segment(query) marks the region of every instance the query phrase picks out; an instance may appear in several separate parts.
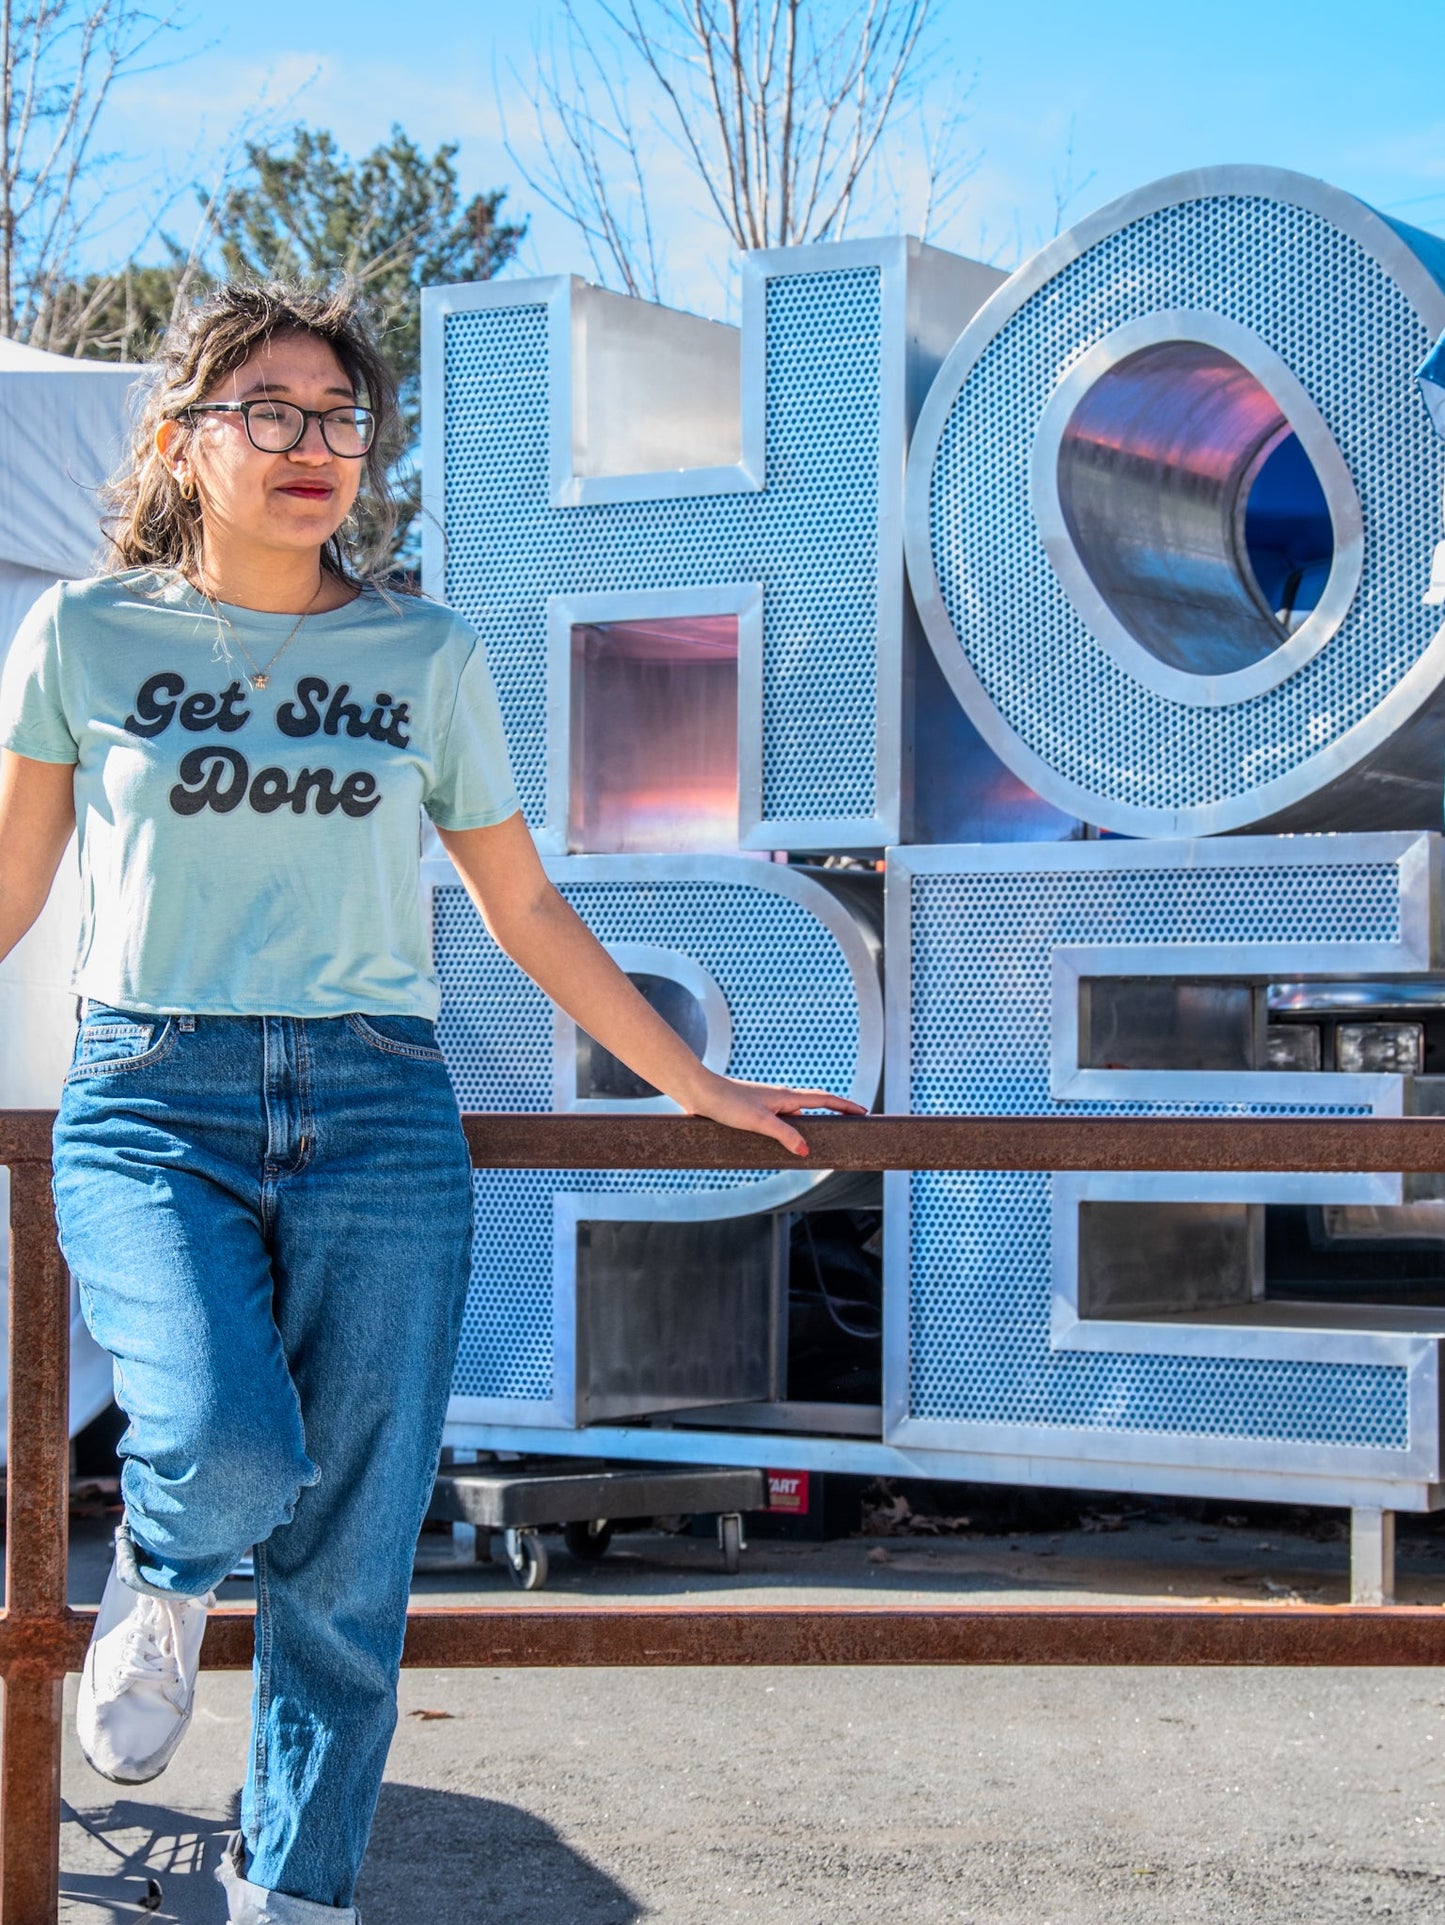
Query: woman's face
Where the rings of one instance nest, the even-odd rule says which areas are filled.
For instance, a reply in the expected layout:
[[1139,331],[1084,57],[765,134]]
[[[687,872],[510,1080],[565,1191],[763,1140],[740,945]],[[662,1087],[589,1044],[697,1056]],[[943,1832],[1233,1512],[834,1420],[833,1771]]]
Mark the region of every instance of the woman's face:
[[[177,478],[192,478],[199,493],[206,543],[293,551],[316,550],[336,532],[356,499],[364,461],[334,455],[323,441],[320,422],[308,418],[301,441],[286,453],[266,453],[252,446],[240,413],[196,415],[185,450],[175,450],[176,434],[157,436],[163,458],[170,444]],[[352,386],[332,347],[312,334],[295,334],[269,340],[203,398],[206,403],[265,399],[289,401],[311,411],[343,407],[357,400]]]

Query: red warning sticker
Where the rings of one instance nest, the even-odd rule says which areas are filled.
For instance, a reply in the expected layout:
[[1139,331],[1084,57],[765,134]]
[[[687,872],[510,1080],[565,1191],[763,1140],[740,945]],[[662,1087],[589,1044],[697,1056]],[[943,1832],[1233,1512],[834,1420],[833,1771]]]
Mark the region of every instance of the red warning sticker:
[[806,1513],[809,1506],[809,1474],[805,1472],[770,1471],[768,1472],[769,1496],[768,1511],[776,1513]]

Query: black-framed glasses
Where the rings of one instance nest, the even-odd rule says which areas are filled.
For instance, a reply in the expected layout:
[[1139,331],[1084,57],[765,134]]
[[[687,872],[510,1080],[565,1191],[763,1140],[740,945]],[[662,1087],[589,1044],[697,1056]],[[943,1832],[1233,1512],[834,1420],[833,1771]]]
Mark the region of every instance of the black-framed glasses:
[[326,410],[306,409],[290,402],[260,398],[237,402],[198,404],[184,411],[188,417],[208,413],[239,413],[243,418],[249,441],[260,452],[285,453],[300,445],[309,420],[317,420],[325,446],[335,456],[355,460],[367,454],[375,435],[376,416],[363,406],[340,406]]

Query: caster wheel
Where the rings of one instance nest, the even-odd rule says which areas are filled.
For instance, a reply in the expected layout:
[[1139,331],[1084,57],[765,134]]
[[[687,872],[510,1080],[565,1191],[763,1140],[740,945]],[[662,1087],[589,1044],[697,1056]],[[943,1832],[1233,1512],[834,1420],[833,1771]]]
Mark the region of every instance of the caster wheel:
[[730,1576],[740,1571],[741,1553],[744,1547],[741,1518],[737,1513],[720,1516],[718,1522],[718,1536],[725,1569]]
[[604,1520],[570,1522],[564,1528],[564,1541],[570,1554],[583,1561],[598,1561],[605,1555],[613,1535],[611,1522]]
[[546,1550],[537,1534],[529,1530],[509,1530],[504,1533],[505,1552],[509,1571],[514,1583],[521,1589],[529,1591],[538,1590],[545,1585],[548,1574],[548,1560]]

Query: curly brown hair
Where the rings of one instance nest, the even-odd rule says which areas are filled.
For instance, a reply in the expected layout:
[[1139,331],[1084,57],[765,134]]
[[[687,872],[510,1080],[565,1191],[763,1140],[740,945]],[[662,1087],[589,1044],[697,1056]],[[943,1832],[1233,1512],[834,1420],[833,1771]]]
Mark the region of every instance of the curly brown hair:
[[365,458],[356,521],[362,540],[341,529],[322,546],[321,566],[332,575],[357,585],[375,579],[389,550],[397,512],[388,472],[397,439],[396,384],[378,345],[371,319],[355,286],[345,281],[327,290],[280,282],[223,284],[171,322],[150,363],[150,382],[134,433],[128,461],[108,483],[104,496],[108,567],[115,571],[136,568],[174,570],[198,582],[203,543],[200,500],[184,496],[174,473],[156,449],[156,431],[164,420],[179,421],[183,437],[193,432],[185,414],[267,341],[301,333],[315,336],[332,347],[359,400],[377,415],[377,431]]

